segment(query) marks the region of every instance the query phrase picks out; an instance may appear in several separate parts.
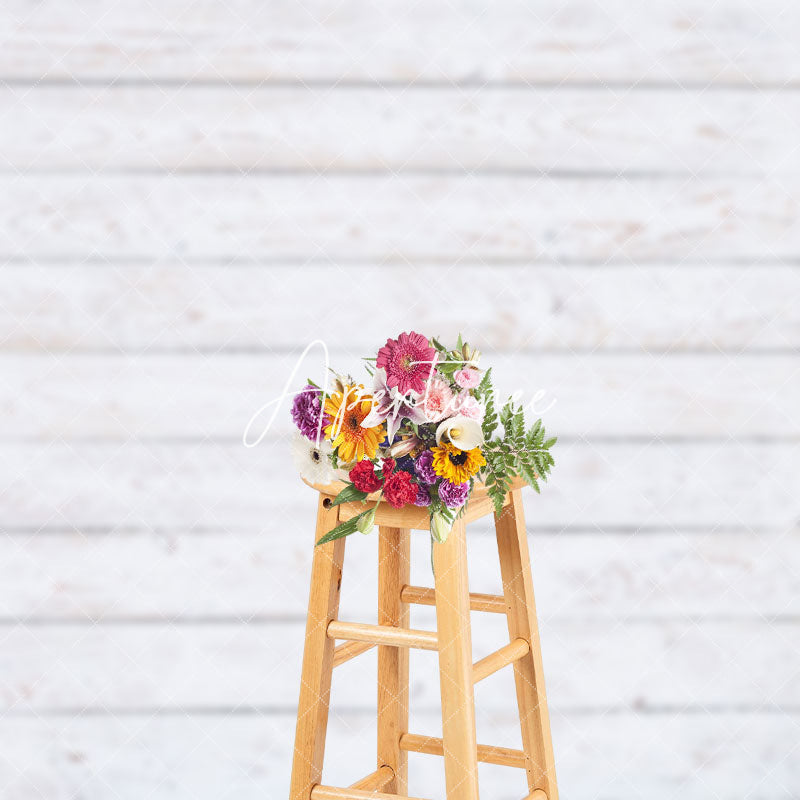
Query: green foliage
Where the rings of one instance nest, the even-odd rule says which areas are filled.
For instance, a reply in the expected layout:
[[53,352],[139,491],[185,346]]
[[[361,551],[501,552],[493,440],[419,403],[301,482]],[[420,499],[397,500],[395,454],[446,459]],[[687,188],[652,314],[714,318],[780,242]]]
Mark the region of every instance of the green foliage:
[[503,427],[503,437],[491,440],[487,437],[482,450],[487,463],[483,471],[488,493],[498,514],[502,511],[504,498],[515,476],[520,476],[539,493],[539,481],[545,481],[554,463],[550,450],[556,442],[556,437],[546,439],[546,432],[541,420],[537,420],[530,428],[526,429],[523,410],[509,400],[500,411],[499,420]]
[[373,506],[349,520],[338,525],[322,537],[316,544],[319,545],[325,544],[331,541],[351,534],[355,532],[359,529],[359,523],[370,514],[374,517],[375,508]]
[[368,494],[357,489],[353,483],[346,485],[339,493],[331,503],[332,507],[343,503],[357,501],[363,501],[367,498]]
[[482,430],[485,441],[489,442],[498,424],[498,417],[495,409],[493,388],[491,380],[491,367],[485,373],[481,381],[475,391],[476,398],[483,402],[485,410],[485,414],[482,426]]

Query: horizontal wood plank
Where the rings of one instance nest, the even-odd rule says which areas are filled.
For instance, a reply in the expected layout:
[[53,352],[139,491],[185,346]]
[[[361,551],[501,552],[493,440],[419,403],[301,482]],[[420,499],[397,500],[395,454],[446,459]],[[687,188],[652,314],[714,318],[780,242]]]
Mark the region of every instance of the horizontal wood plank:
[[[281,797],[287,795],[294,719],[290,714],[237,716],[184,713],[173,716],[134,715],[62,718],[7,717],[0,724],[6,755],[0,763],[0,781],[13,800],[68,800],[83,793],[95,800],[135,800],[146,797],[194,800],[199,797],[234,797],[245,800]],[[800,767],[794,755],[798,714],[785,713],[676,714],[670,711],[661,714],[577,715],[551,715],[562,794],[603,800],[674,799],[676,785],[686,800],[746,796],[755,800],[773,800],[800,792]],[[325,780],[342,787],[374,769],[374,716],[343,714],[330,715]],[[498,800],[517,800],[525,795],[524,774],[501,766],[480,766],[483,792]],[[439,757],[413,756],[410,791],[426,797],[444,797],[443,773]],[[490,744],[517,746],[519,722],[508,713],[478,720],[478,738]],[[436,735],[437,715],[412,712],[413,730]],[[615,734],[608,735],[613,720]]]
[[[264,624],[45,625],[0,627],[5,650],[14,655],[5,663],[0,698],[3,710],[62,711],[93,708],[111,712],[141,709],[292,709],[302,659],[304,622]],[[796,708],[800,702],[800,678],[795,665],[800,625],[796,620],[710,622],[686,619],[643,622],[543,620],[541,631],[550,706],[558,710],[683,707],[727,709]],[[375,684],[375,652],[359,656],[335,671],[333,697],[338,706],[369,709],[374,700],[363,688]],[[440,696],[436,654],[413,650],[411,705],[436,711]],[[511,708],[515,694],[511,669],[486,677],[482,667],[476,667],[476,700],[485,710]],[[473,652],[478,660],[509,642],[502,618],[473,622]]]
[[[309,500],[306,529],[287,536],[283,531],[262,531],[257,520],[249,533],[220,531],[152,533],[117,530],[106,533],[7,532],[0,540],[0,620],[163,622],[304,620],[314,532]],[[639,533],[612,531],[559,534],[537,530],[535,515],[529,522],[538,610],[543,619],[579,619],[766,618],[799,615],[800,528],[775,531],[662,531]],[[376,592],[377,536],[358,537],[349,546],[340,617],[370,621],[364,609],[374,609]],[[470,585],[472,590],[495,594],[501,587],[495,540],[487,525],[476,524],[469,537]],[[415,537],[412,542],[412,578],[418,585],[432,586],[427,542]]]
[[[300,481],[289,458],[289,444],[278,440],[248,450],[240,444],[205,442],[143,442],[73,443],[55,440],[39,444],[7,443],[0,465],[0,524],[4,528],[53,528],[140,527],[168,532],[174,528],[259,529],[270,535],[299,536],[305,545],[314,493]],[[539,497],[532,490],[524,492],[528,525],[561,528],[630,526],[661,527],[700,526],[750,528],[793,526],[800,515],[800,475],[797,444],[766,441],[690,443],[650,441],[627,443],[605,441],[564,443],[556,448],[557,469]]]
[[800,118],[800,98],[796,93],[692,90],[670,92],[608,88],[586,89],[542,88],[529,90],[494,88],[432,90],[426,87],[335,90],[311,87],[232,88],[181,86],[45,86],[0,88],[0,104],[15,124],[0,127],[0,151],[6,167],[24,170],[158,170],[307,171],[512,170],[605,173],[629,172],[766,174],[779,169],[783,175],[798,171],[793,121]]
[[[796,355],[671,355],[656,359],[649,355],[558,354],[522,355],[514,353],[489,353],[484,359],[492,368],[498,398],[516,393],[529,408],[530,421],[541,415],[549,430],[564,437],[701,436],[711,437],[800,436],[800,418],[793,412],[800,407],[800,362]],[[0,438],[99,437],[124,440],[137,437],[241,439],[249,420],[268,402],[278,400],[297,363],[300,353],[264,354],[129,356],[84,355],[0,356],[0,409]],[[323,354],[318,349],[309,354],[287,389],[288,396],[301,389],[309,376],[321,382],[325,373]],[[354,352],[338,350],[330,353],[331,365],[340,372],[368,377]],[[277,418],[269,430],[272,438],[293,433],[288,397],[280,403]],[[265,429],[275,405],[260,414],[249,437],[251,441]],[[378,352],[379,339],[363,355]]]
[[677,0],[639,5],[616,0],[599,5],[583,0],[522,4],[506,0],[480,8],[466,1],[428,3],[422,8],[393,1],[376,6],[362,0],[343,1],[333,10],[320,0],[307,1],[300,6],[241,0],[227,6],[208,0],[190,4],[182,0],[168,0],[150,8],[94,2],[47,2],[32,6],[22,0],[5,3],[1,22],[6,35],[0,61],[0,76],[6,79],[138,80],[285,81],[468,82],[480,85],[487,81],[592,83],[652,81],[679,85],[687,81],[736,83],[773,82],[780,84],[798,79],[796,49],[792,34],[800,23],[795,5],[769,0],[755,6],[745,0],[732,0],[712,5],[693,0]]
[[[408,264],[410,273],[416,261],[439,260],[451,267],[464,259],[487,262],[497,260],[608,262],[768,261],[774,263],[800,256],[800,183],[779,174],[765,179],[594,179],[501,175],[420,176],[371,175],[189,176],[157,175],[138,177],[99,174],[95,176],[4,176],[0,181],[0,257],[27,262],[43,259],[180,259],[188,262],[227,259],[335,263],[352,259],[370,262],[377,267],[385,260]],[[332,279],[332,297],[347,300],[347,286]]]
[[[316,338],[351,352],[369,352],[393,330],[435,331],[444,340],[454,340],[460,331],[486,351],[588,350],[713,351],[753,351],[800,348],[800,270],[790,266],[758,267],[732,264],[711,266],[695,262],[674,265],[524,266],[459,263],[455,272],[433,264],[415,263],[410,275],[434,295],[449,292],[453,278],[458,278],[460,303],[408,303],[404,294],[395,291],[409,276],[409,265],[310,264],[303,266],[189,265],[171,261],[150,266],[68,264],[3,266],[4,303],[0,304],[0,338],[5,352],[106,350],[147,351],[293,350]],[[347,287],[348,300],[360,324],[340,326],[332,321],[329,294],[307,289],[332,282]],[[381,315],[370,313],[377,297],[381,297]]]

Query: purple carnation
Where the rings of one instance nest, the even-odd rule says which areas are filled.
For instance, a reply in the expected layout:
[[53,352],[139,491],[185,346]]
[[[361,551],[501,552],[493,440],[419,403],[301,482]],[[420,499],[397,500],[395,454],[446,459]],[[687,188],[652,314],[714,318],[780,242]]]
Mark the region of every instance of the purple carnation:
[[432,501],[427,487],[418,484],[417,489],[417,496],[414,502],[415,506],[424,507],[430,506]]
[[457,508],[464,505],[469,495],[470,490],[470,486],[469,482],[459,483],[454,483],[443,479],[438,488],[438,492],[441,499],[448,508]]
[[417,475],[422,482],[428,485],[434,484],[438,478],[433,469],[433,454],[431,450],[425,450],[416,458],[414,468]]
[[292,419],[302,434],[312,441],[316,441],[320,425],[320,418],[322,415],[322,430],[330,421],[329,415],[323,413],[322,406],[322,391],[308,384],[303,390],[295,395],[291,410]]

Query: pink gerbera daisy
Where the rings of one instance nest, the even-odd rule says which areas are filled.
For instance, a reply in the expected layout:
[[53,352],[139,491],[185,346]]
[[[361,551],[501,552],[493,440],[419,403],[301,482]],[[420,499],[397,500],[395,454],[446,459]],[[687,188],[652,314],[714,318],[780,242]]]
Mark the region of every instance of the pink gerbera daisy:
[[433,363],[436,352],[426,337],[412,331],[408,333],[401,333],[396,340],[389,339],[378,352],[376,366],[386,370],[387,387],[396,388],[403,396],[411,392],[422,393],[433,368]]

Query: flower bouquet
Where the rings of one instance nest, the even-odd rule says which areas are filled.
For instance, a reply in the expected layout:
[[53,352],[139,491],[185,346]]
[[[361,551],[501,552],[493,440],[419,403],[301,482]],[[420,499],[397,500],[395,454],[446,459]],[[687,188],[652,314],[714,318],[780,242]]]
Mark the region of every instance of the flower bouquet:
[[[338,478],[346,482],[332,504],[361,501],[366,506],[371,492],[397,509],[410,504],[430,508],[430,532],[434,541],[445,541],[456,519],[466,511],[476,480],[482,480],[498,514],[502,510],[504,499],[515,477],[519,476],[539,492],[539,480],[545,480],[554,462],[550,450],[557,440],[547,437],[540,419],[526,428],[523,409],[510,398],[497,412],[490,370],[482,371],[479,365],[480,354],[459,338],[455,349],[447,349],[438,340],[410,331],[387,341],[374,358],[364,358],[374,385],[370,391],[349,376],[336,375],[331,388],[311,382],[294,397],[291,412],[297,431],[292,452],[303,479],[315,484],[327,484]],[[370,505],[358,515],[338,525],[320,539],[319,544],[356,532],[369,533],[373,528],[377,504]]]

